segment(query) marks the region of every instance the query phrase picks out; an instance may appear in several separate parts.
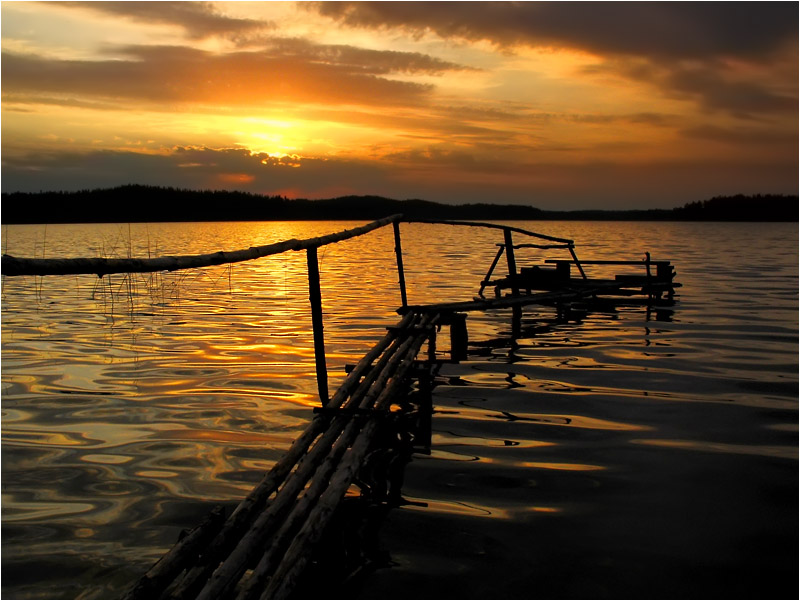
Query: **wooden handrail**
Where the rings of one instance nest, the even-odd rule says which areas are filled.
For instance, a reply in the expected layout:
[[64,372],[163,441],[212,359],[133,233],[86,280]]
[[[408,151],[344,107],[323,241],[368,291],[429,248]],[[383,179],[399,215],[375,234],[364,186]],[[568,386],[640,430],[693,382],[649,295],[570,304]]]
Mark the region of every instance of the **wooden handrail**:
[[574,245],[574,241],[569,239],[555,237],[541,234],[520,228],[484,222],[424,219],[413,219],[401,218],[398,220],[409,223],[421,223],[468,226],[489,228],[494,229],[506,230],[546,240],[563,243],[571,246]]
[[233,251],[222,251],[211,254],[171,256],[145,259],[129,258],[53,258],[49,259],[19,258],[4,254],[0,263],[0,274],[8,276],[33,275],[41,276],[54,275],[96,274],[101,277],[107,274],[122,273],[141,273],[177,270],[212,266],[252,260],[292,250],[297,251],[338,242],[362,235],[400,220],[402,215],[396,214],[359,227],[309,239],[291,239],[271,244]]

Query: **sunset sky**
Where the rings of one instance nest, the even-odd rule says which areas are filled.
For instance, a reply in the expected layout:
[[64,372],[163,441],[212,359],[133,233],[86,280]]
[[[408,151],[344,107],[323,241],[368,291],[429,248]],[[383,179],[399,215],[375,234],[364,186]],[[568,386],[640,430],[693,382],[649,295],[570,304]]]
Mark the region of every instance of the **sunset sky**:
[[3,192],[97,188],[133,183],[199,189],[232,189],[305,198],[366,194],[437,201],[522,203],[548,209],[673,207],[721,194],[798,193],[798,3],[494,2],[2,2],[2,188]]

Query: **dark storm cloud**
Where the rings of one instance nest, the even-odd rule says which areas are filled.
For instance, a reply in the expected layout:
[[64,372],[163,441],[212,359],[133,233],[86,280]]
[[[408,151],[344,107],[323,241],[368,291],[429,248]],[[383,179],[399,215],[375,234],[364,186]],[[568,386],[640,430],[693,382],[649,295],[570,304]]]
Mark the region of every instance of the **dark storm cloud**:
[[[433,32],[446,38],[489,41],[501,47],[512,48],[518,45],[580,49],[599,55],[598,63],[584,69],[583,74],[610,73],[651,84],[664,95],[696,101],[704,110],[728,112],[735,116],[749,118],[766,113],[796,111],[798,4],[793,2],[475,2],[318,2],[304,5],[346,25],[371,28],[398,28],[418,35]],[[766,79],[741,68],[741,62],[758,64],[770,72]]]
[[342,51],[347,61],[311,60],[307,57],[266,51],[257,51],[216,54],[186,47],[136,46],[125,49],[130,60],[63,60],[7,52],[2,55],[3,93],[70,94],[153,102],[222,103],[237,105],[257,105],[268,101],[342,103],[366,103],[382,105],[414,104],[432,88],[427,85],[381,78],[394,66],[405,71],[417,69],[425,70],[450,68],[447,63],[432,61],[423,65],[420,56],[414,55],[404,61],[402,53],[391,53],[382,65],[354,63],[348,50]]
[[710,60],[705,62],[695,61],[685,64],[670,64],[647,63],[640,60],[611,60],[603,64],[587,67],[583,71],[590,74],[617,73],[633,80],[649,84],[671,97],[694,100],[706,111],[724,111],[741,118],[752,118],[759,114],[784,113],[796,113],[798,105],[796,63],[794,70],[785,68],[770,78],[768,83],[758,78],[750,80],[738,74],[720,61]]
[[761,85],[751,82],[726,80],[719,71],[712,68],[673,69],[665,81],[670,89],[697,96],[706,108],[726,110],[738,116],[747,117],[759,113],[787,112],[792,113],[797,112],[798,102],[796,94],[792,95],[776,93]]
[[535,46],[566,46],[604,54],[616,54],[676,59],[714,56],[763,57],[786,41],[797,39],[798,5],[794,2],[414,2],[312,2],[302,5],[350,26],[373,28],[397,27],[421,34],[429,30],[443,37],[473,40],[487,40],[500,46],[528,45]]
[[221,15],[211,2],[187,2],[181,1],[151,2],[145,1],[139,2],[94,1],[90,2],[56,2],[60,7],[86,9],[114,16],[126,17],[140,22],[173,25],[183,28],[190,37],[197,39],[217,35],[232,35],[245,33],[255,30],[274,27],[271,23],[249,19],[233,18]]

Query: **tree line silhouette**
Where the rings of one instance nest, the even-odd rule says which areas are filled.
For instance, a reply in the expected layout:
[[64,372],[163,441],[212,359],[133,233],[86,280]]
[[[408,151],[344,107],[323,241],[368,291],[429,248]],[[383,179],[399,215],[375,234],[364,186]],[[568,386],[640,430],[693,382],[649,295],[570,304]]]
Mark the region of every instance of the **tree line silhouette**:
[[236,191],[214,190],[197,190],[141,185],[126,185],[113,188],[75,191],[55,191],[2,193],[2,208],[0,221],[5,224],[40,223],[104,223],[208,221],[347,220],[371,220],[398,213],[410,218],[427,219],[484,220],[642,220],[731,221],[798,221],[798,197],[794,195],[751,195],[719,196],[707,200],[691,202],[675,209],[551,211],[524,205],[502,205],[487,203],[452,205],[416,199],[398,200],[376,196],[345,196],[323,200],[294,199]]

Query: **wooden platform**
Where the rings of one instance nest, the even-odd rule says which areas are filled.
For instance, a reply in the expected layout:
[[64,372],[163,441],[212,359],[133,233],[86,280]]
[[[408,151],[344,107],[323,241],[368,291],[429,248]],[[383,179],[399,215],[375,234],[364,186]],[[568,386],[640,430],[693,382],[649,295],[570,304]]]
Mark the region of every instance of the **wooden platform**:
[[[287,598],[295,592],[347,491],[353,486],[379,504],[399,503],[403,468],[413,452],[430,447],[430,394],[409,395],[415,379],[417,392],[431,387],[432,372],[440,362],[436,352],[437,330],[446,325],[450,332],[450,362],[466,359],[467,341],[466,312],[512,308],[512,332],[519,329],[523,307],[533,305],[555,306],[558,319],[579,318],[593,306],[636,299],[650,306],[671,305],[677,283],[670,261],[654,261],[647,252],[643,261],[578,261],[573,241],[492,223],[436,220],[413,220],[419,222],[502,230],[503,241],[473,300],[429,305],[409,305],[407,298],[399,224],[410,221],[395,215],[352,229],[305,240],[291,240],[229,252],[143,259],[85,258],[43,259],[2,256],[0,270],[4,276],[132,273],[193,268],[257,259],[279,253],[306,250],[308,279],[317,380],[321,404],[305,431],[228,517],[220,506],[181,539],[132,586],[126,599],[178,599]],[[402,318],[351,370],[334,395],[329,397],[320,280],[317,248],[359,236],[388,225],[393,227]],[[571,258],[551,260],[517,269],[515,249],[565,250]],[[625,266],[636,272],[602,278],[589,278],[584,267],[591,266]],[[507,264],[506,276],[492,280],[492,275],[503,255]],[[513,244],[512,233],[539,240],[534,244]],[[427,342],[428,357],[421,361],[418,356]],[[493,298],[482,294],[487,287],[494,287]]]
[[[410,414],[415,421],[424,420],[424,407],[410,407],[406,396],[413,379],[430,380],[430,369],[436,365],[436,330],[446,325],[450,328],[451,361],[466,357],[465,311],[523,307],[532,304],[566,306],[620,288],[616,282],[588,283],[570,289],[444,304],[400,307],[403,317],[397,325],[387,328],[387,335],[351,369],[346,379],[327,404],[318,411],[306,430],[257,486],[226,520],[219,509],[182,539],[135,584],[126,599],[281,599],[291,596],[346,491],[355,482],[362,492],[387,502],[399,500],[402,474],[389,475],[387,466],[402,455],[430,444],[430,430],[410,428],[392,429],[399,415]],[[386,468],[376,483],[370,456],[380,456]],[[427,341],[429,355],[426,361],[417,358]],[[359,475],[366,469],[372,473],[371,483]],[[398,438],[414,433],[401,445]],[[403,470],[405,462],[400,460],[395,467]],[[431,408],[427,407],[427,418],[429,423]]]
[[[422,346],[441,323],[440,314],[408,313],[352,370],[325,407],[318,411],[306,430],[227,519],[218,510],[184,537],[137,582],[126,598],[132,599],[233,598],[285,598],[290,594],[307,565],[314,545],[318,542],[340,501],[376,449],[392,446],[390,422],[403,408],[391,410],[393,405],[401,405],[410,379],[421,367],[415,360]],[[376,491],[384,496],[399,495],[399,490]]]

